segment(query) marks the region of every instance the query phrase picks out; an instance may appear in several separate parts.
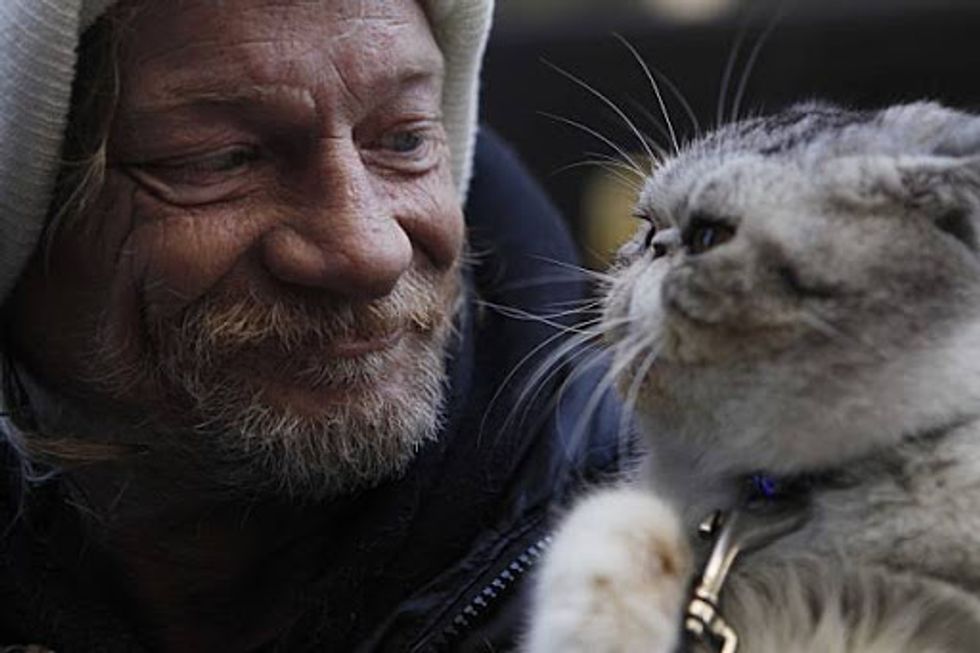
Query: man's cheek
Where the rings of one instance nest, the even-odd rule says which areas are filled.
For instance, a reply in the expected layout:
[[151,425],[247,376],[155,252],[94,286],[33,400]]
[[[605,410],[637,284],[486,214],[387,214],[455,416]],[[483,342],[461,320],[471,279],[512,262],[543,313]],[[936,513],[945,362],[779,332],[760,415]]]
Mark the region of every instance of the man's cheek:
[[215,207],[207,209],[179,209],[158,206],[157,200],[148,197],[145,205],[140,207],[140,213],[152,217],[142,220],[134,230],[126,248],[127,253],[134,258],[131,268],[141,270],[140,284],[144,309],[151,319],[166,319],[175,315],[231,277],[255,275],[256,270],[247,268],[247,252],[268,228],[268,220],[255,218],[248,209],[237,207]]
[[136,187],[126,175],[110,169],[101,192],[83,216],[66,219],[52,225],[47,244],[45,269],[47,274],[55,276],[54,281],[66,287],[82,288],[88,286],[94,289],[106,287],[109,279],[116,275],[123,244],[132,230],[134,222],[134,198]]
[[412,242],[416,255],[428,260],[426,265],[445,270],[456,265],[462,254],[464,239],[464,221],[462,211],[448,166],[443,166],[413,183],[397,182],[386,184],[384,197]]

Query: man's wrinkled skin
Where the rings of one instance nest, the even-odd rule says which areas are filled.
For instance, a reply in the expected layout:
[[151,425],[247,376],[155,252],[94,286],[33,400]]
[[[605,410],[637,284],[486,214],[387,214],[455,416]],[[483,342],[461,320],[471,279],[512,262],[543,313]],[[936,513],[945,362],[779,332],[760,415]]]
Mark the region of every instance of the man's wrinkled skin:
[[[250,650],[295,617],[285,597],[309,564],[299,545],[310,532],[329,530],[328,511],[261,496],[244,503],[208,496],[209,431],[236,417],[240,401],[256,402],[265,413],[297,422],[300,453],[318,447],[310,434],[321,423],[353,424],[367,432],[383,419],[375,414],[372,401],[403,396],[408,419],[423,376],[442,383],[440,363],[457,297],[463,224],[440,117],[442,60],[421,8],[411,0],[306,2],[182,0],[150,3],[133,14],[120,61],[121,95],[109,142],[109,171],[104,192],[82,220],[57,229],[45,255],[32,262],[12,301],[13,339],[28,369],[57,396],[151,424],[154,438],[170,430],[183,439],[147,463],[124,462],[70,473],[101,513],[98,537],[127,579],[121,591],[159,650]],[[398,471],[359,467],[341,490]],[[306,477],[296,484],[317,499],[336,491],[325,470],[325,490]],[[235,443],[244,459],[250,446],[278,451],[283,442]],[[230,398],[231,408],[208,414],[208,401]],[[406,462],[418,442],[396,442]],[[293,492],[289,478],[270,484]]]

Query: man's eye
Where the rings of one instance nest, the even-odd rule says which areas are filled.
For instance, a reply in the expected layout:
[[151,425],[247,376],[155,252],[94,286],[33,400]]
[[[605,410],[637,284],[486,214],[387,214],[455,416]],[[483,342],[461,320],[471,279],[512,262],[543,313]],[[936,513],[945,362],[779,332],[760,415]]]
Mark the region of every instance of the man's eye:
[[400,154],[411,154],[421,149],[426,143],[426,138],[422,132],[418,131],[400,131],[387,134],[381,138],[380,144],[383,149]]
[[211,154],[153,162],[140,166],[145,172],[155,176],[168,183],[196,185],[206,185],[220,182],[243,172],[260,157],[257,148],[245,146],[234,146]]
[[396,127],[374,138],[363,151],[365,156],[380,170],[385,170],[390,173],[415,175],[425,173],[435,168],[438,164],[444,151],[441,133],[438,127],[428,123]]
[[252,148],[237,148],[233,150],[186,163],[188,169],[203,172],[231,172],[239,169],[255,161],[257,154]]
[[136,163],[120,164],[128,174],[145,188],[165,201],[181,205],[198,205],[227,200],[236,196],[251,186],[249,182],[254,179],[253,170],[261,161],[263,154],[258,147],[247,145],[234,145],[203,154],[174,157]]

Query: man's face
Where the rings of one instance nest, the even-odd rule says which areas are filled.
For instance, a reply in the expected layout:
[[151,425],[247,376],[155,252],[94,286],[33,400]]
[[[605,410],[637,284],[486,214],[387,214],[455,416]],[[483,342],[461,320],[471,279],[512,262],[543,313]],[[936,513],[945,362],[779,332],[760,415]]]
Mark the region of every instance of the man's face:
[[403,468],[419,444],[436,431],[444,377],[442,361],[456,299],[463,227],[440,116],[443,61],[421,9],[414,0],[261,0],[156,2],[145,3],[127,25],[120,61],[120,97],[109,140],[109,171],[103,193],[82,220],[58,229],[45,257],[36,257],[13,299],[14,338],[24,358],[54,392],[86,402],[105,402],[160,426],[223,464],[231,482],[268,485],[321,496],[377,481]]

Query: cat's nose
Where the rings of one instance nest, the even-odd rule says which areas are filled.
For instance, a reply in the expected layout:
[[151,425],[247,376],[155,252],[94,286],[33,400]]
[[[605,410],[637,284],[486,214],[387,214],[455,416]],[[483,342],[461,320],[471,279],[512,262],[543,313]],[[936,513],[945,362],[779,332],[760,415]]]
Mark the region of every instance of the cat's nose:
[[650,242],[650,247],[653,252],[654,258],[659,258],[677,251],[680,247],[682,242],[680,231],[676,228],[669,228],[658,231],[653,237]]

